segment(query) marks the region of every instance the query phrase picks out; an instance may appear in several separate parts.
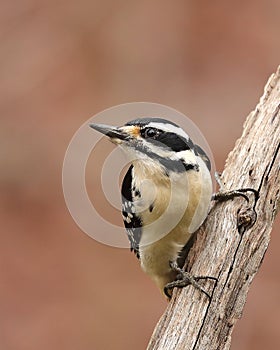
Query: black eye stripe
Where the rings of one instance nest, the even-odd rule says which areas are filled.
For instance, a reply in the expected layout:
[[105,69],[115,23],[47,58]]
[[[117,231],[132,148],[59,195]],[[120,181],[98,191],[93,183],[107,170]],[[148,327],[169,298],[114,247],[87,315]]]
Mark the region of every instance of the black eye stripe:
[[163,131],[153,127],[146,127],[141,129],[141,136],[146,139],[153,138],[155,139],[158,138],[159,135],[163,133]]
[[[184,138],[184,137],[172,132],[167,132],[153,128],[154,130],[154,135],[152,136],[147,137],[147,136],[141,134],[147,141],[155,144],[158,146],[163,147],[167,147],[176,152],[179,152],[185,150],[193,149],[194,145],[190,138]],[[152,129],[150,128],[146,128],[146,133],[148,129]],[[151,134],[149,135],[152,135],[152,131]],[[144,132],[145,128],[143,131]]]

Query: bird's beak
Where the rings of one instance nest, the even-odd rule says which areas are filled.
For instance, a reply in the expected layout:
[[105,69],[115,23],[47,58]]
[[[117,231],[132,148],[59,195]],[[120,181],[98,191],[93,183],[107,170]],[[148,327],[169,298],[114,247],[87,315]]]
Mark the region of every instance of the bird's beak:
[[120,128],[112,126],[101,124],[90,124],[89,126],[94,129],[103,134],[107,136],[115,143],[119,143],[122,141],[128,140],[131,136],[131,135]]

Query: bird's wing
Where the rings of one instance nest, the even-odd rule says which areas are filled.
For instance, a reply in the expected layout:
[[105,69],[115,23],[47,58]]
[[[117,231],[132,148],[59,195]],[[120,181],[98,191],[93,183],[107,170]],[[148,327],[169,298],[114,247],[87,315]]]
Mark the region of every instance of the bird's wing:
[[122,186],[121,192],[122,196],[122,212],[124,224],[125,226],[130,243],[131,249],[135,254],[140,259],[139,252],[139,245],[142,231],[141,226],[141,221],[139,217],[135,213],[132,194],[133,193],[132,182],[132,177],[133,165],[131,165],[126,174],[123,181]]

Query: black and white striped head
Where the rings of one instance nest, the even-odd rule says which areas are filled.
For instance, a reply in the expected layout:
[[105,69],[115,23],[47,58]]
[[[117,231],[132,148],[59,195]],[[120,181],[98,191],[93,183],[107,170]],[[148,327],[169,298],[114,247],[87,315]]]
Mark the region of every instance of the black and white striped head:
[[178,172],[180,172],[191,169],[197,169],[197,165],[195,160],[195,156],[200,154],[199,149],[206,157],[210,166],[209,160],[200,147],[194,144],[186,132],[176,124],[167,120],[159,118],[140,118],[131,121],[120,127],[115,127],[99,124],[90,124],[91,127],[109,137],[112,142],[121,146],[132,159],[141,160],[145,162],[156,162],[164,169],[168,171],[172,170]]

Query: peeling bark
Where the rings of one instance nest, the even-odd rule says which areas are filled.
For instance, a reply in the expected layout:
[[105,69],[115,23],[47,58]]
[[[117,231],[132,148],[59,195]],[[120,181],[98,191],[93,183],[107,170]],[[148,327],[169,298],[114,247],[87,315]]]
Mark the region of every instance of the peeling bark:
[[185,288],[181,290],[175,289],[172,299],[154,331],[147,349],[182,349],[186,350],[195,349],[207,350],[230,349],[232,332],[237,320],[241,317],[250,285],[261,264],[268,246],[273,223],[280,206],[280,66],[277,72],[271,76],[265,88],[264,94],[254,111],[247,117],[241,138],[237,140],[234,148],[228,156],[222,178],[226,189],[252,188],[258,191],[257,199],[251,193],[249,205],[242,197],[221,203],[214,203],[207,220],[197,233],[197,239],[187,259],[186,268],[195,276],[213,276],[218,278],[218,282],[209,281],[203,282],[203,288],[213,294],[210,302],[207,297],[191,286]]

